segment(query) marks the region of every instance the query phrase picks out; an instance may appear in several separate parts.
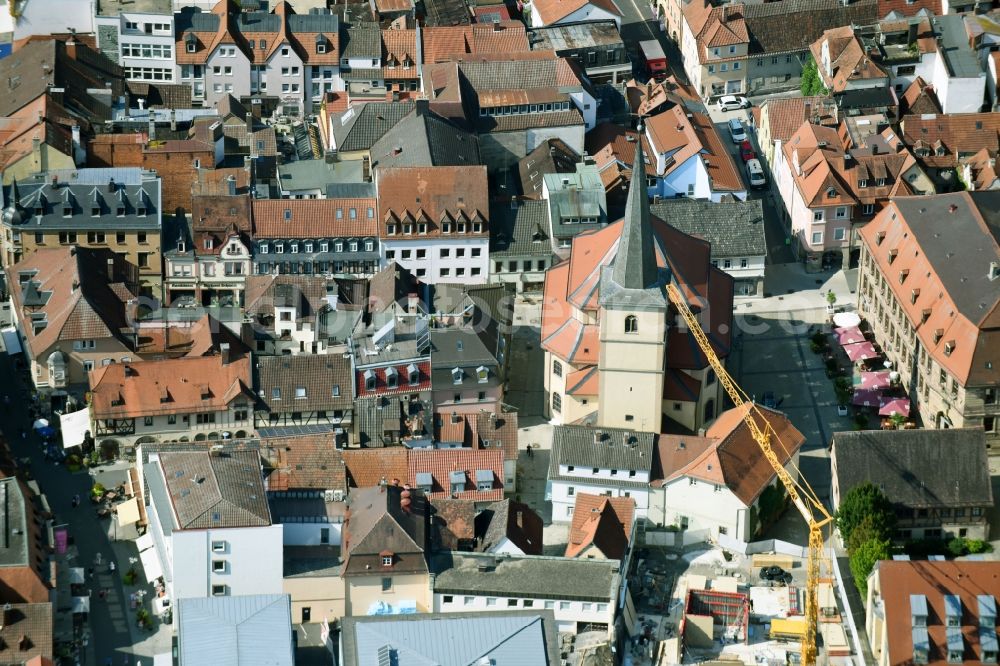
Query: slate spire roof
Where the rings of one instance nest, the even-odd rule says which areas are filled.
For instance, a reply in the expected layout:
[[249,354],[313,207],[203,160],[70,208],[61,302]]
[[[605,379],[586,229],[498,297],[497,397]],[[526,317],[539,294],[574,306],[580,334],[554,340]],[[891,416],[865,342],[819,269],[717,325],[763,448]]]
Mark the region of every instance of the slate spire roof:
[[647,190],[645,180],[644,151],[641,141],[636,146],[636,153],[625,211],[624,224],[612,273],[612,280],[623,289],[645,289],[656,285],[659,279],[659,271],[655,254]]

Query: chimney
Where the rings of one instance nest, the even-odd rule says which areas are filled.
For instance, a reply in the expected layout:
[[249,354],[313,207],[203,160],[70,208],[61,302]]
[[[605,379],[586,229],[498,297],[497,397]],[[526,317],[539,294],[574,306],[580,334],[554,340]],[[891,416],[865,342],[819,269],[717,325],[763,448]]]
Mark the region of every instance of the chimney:
[[115,182],[113,178],[110,178],[108,183],[107,190],[109,193],[114,194],[116,191],[116,186]]
[[516,523],[518,528],[522,528],[523,530],[523,511],[519,509],[516,513]]
[[230,356],[231,352],[230,343],[224,342],[219,345],[220,356],[223,367],[229,365],[230,361]]
[[156,132],[155,121],[151,114],[148,123],[148,141],[153,142],[156,138]]
[[253,98],[251,101],[251,114],[254,118],[260,120],[262,112],[261,106],[261,100],[257,98]]
[[229,196],[236,196],[236,179],[235,175],[231,174],[226,178],[227,184],[227,191]]
[[174,109],[170,109],[169,113],[170,123],[170,127],[171,131],[176,131],[177,127],[176,114]]
[[108,258],[106,267],[107,271],[107,277],[109,282],[115,282],[115,263],[113,258]]
[[69,40],[65,42],[65,49],[66,53],[71,59],[76,60],[77,58],[77,42],[75,41],[75,37],[71,37]]
[[908,26],[908,30],[907,45],[913,45],[917,41],[918,31],[918,22],[911,22]]

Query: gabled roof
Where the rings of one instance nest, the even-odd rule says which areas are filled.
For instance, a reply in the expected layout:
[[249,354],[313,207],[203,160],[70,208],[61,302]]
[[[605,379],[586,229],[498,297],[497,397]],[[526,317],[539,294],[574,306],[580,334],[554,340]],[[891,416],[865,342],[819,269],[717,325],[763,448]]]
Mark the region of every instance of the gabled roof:
[[702,238],[711,243],[712,257],[756,257],[766,255],[767,251],[764,228],[762,206],[759,200],[711,202],[684,198],[658,201],[651,204],[651,214],[689,235]]
[[558,475],[560,464],[584,468],[593,468],[627,470],[650,470],[652,466],[652,456],[655,434],[617,428],[592,428],[587,426],[569,425],[556,425],[553,432],[553,446],[551,455],[550,474]]
[[90,382],[92,412],[95,419],[131,418],[169,414],[189,414],[226,410],[237,397],[252,402],[250,358],[245,357],[225,363],[221,356],[202,356],[145,361],[138,363],[119,363],[98,367],[91,371]]
[[501,544],[504,539],[508,539],[526,555],[541,555],[543,551],[543,522],[541,517],[525,504],[509,499],[505,499],[489,505],[476,516],[476,534],[480,535],[479,550],[488,553],[492,548]]
[[556,23],[582,8],[590,4],[615,16],[624,16],[614,0],[534,0],[533,8],[542,20],[543,25]]
[[[740,407],[731,409],[722,413],[706,432],[705,438],[712,441],[711,445],[703,449],[700,454],[682,467],[664,471],[666,483],[684,476],[727,487],[746,506],[751,506],[760,494],[774,479],[775,473],[760,449],[744,419],[748,411],[755,407],[753,403],[746,403]],[[761,429],[772,428],[777,437],[772,436],[772,447],[780,464],[786,465],[799,450],[806,439],[783,413],[756,405],[759,413],[752,416]],[[693,439],[693,444],[698,445],[698,441]],[[684,457],[678,456],[678,462]]]
[[177,647],[179,658],[186,664],[215,664],[219,666],[243,666],[251,662],[273,666],[292,666],[295,662],[294,648],[292,639],[290,598],[287,594],[262,595],[213,596],[202,598],[184,598],[177,601]]
[[900,116],[909,114],[922,116],[929,114],[937,115],[941,113],[941,107],[933,87],[918,76],[912,82],[900,98],[899,112]]
[[[344,575],[357,574],[365,575],[372,570],[396,573],[419,573],[428,571],[424,553],[428,545],[428,516],[427,501],[422,492],[416,489],[408,490],[396,485],[386,485],[359,489],[351,492],[348,517],[343,530],[343,547],[345,554]],[[393,559],[391,566],[385,566],[382,561],[382,553],[390,552]]]
[[859,233],[883,276],[922,345],[932,357],[964,386],[987,386],[1000,384],[1000,291],[990,277],[990,263],[1000,261],[1000,192],[969,192],[919,196],[897,197]]
[[832,439],[834,466],[841,499],[855,486],[869,481],[881,488],[890,501],[908,508],[992,507],[993,500],[987,460],[985,433],[981,429],[915,430],[837,432]]
[[467,234],[476,234],[471,227],[476,220],[482,223],[478,235],[486,235],[488,231],[489,201],[485,166],[429,166],[425,167],[390,167],[377,169],[378,209],[384,224],[379,228],[386,232],[386,224],[393,224],[397,227],[396,234],[403,233],[400,224],[408,220],[415,225],[420,219],[427,224],[427,237],[440,237],[444,223],[450,223],[454,234],[457,230],[457,224],[465,223]]
[[912,149],[923,164],[936,168],[954,168],[963,155],[971,155],[986,147],[992,154],[1000,153],[1000,113],[963,113],[939,115],[907,115],[900,120],[901,137],[908,147]]
[[382,483],[391,484],[396,481],[402,484],[409,475],[408,462],[408,449],[401,447],[347,450],[342,453],[348,476],[348,482],[351,488],[367,488],[376,486]]
[[256,239],[288,239],[303,238],[307,239],[361,237],[372,237],[377,235],[378,229],[376,202],[375,198],[319,199],[253,199],[252,205]]
[[702,160],[710,179],[710,186],[713,191],[742,191],[745,187],[732,158],[709,117],[705,114],[687,111],[685,107],[678,105],[648,119],[647,132],[651,150],[657,154],[666,153],[666,165],[661,176],[665,176],[680,168],[693,156]]
[[350,410],[353,404],[353,389],[354,379],[350,359],[341,354],[303,354],[290,356],[262,356],[257,358],[257,386],[260,400],[271,413]]
[[231,449],[222,452],[196,451],[158,451],[158,462],[177,523],[176,529],[191,529],[253,527],[262,527],[272,524],[265,493],[258,450],[239,450]]
[[[38,362],[44,362],[47,357],[42,357],[56,342],[87,339],[113,340],[124,349],[131,348],[127,326],[126,301],[132,296],[121,282],[135,283],[135,268],[113,252],[102,248],[63,247],[59,248],[40,248],[20,262],[6,269],[13,305],[24,325],[25,342]],[[39,330],[31,324],[34,315],[44,313],[47,324]],[[108,279],[108,262],[112,262],[114,278]]]
[[416,102],[416,107],[370,146],[371,167],[412,166],[463,166],[481,164],[481,159],[478,137],[457,126],[450,121],[427,109],[425,100]]
[[[778,7],[773,3],[748,3],[742,8],[750,39],[750,55],[774,54],[805,51],[825,30],[847,25],[871,25],[878,20],[878,0],[861,0],[845,5],[838,0],[784,0]],[[796,26],[794,30],[787,29],[791,25]]]
[[[818,72],[829,90],[835,93],[841,92],[856,83],[883,79],[888,82],[889,75],[872,57],[855,33],[853,26],[847,25],[825,30],[820,38],[810,46],[814,61],[819,64]],[[831,71],[827,71],[823,64],[824,45],[829,58]]]
[[331,121],[334,142],[338,151],[345,152],[367,150],[403,118],[413,112],[416,103],[409,101],[375,101],[347,109],[332,116]]
[[53,646],[54,632],[54,604],[47,601],[39,603],[27,603],[7,602],[6,597],[4,607],[5,620],[0,627],[0,658],[17,660],[9,663],[24,664],[28,666],[50,666],[55,663]]
[[785,143],[798,131],[804,121],[813,121],[818,118],[817,124],[837,124],[835,118],[836,108],[832,99],[819,96],[801,97],[797,96],[788,98],[774,98],[766,100],[762,106],[767,108],[767,121],[769,126],[771,140]]
[[423,41],[423,62],[429,64],[446,61],[457,56],[461,57],[471,54],[498,54],[521,53],[529,51],[530,47],[523,24],[518,21],[505,21],[501,23],[461,26],[424,27],[421,32]]
[[577,493],[575,501],[573,515],[565,557],[574,559],[594,547],[607,559],[622,559],[629,544],[635,510],[635,500],[629,497],[610,497],[585,493]]

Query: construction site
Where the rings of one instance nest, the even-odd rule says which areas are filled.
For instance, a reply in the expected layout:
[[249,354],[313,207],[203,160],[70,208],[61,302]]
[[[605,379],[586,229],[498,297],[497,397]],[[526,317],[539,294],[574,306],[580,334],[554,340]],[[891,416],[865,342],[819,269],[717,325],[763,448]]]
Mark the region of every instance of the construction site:
[[[658,549],[647,549],[629,583],[636,614],[630,633],[631,641],[622,663],[631,666],[663,666],[671,664],[695,664],[718,661],[728,664],[737,663],[776,666],[801,663],[801,640],[806,633],[804,559],[784,555],[759,554],[748,557],[713,548],[680,554]],[[844,666],[855,664],[834,581],[822,579],[818,588],[817,663]],[[793,575],[791,584],[761,580],[759,573],[764,566],[779,566]]]

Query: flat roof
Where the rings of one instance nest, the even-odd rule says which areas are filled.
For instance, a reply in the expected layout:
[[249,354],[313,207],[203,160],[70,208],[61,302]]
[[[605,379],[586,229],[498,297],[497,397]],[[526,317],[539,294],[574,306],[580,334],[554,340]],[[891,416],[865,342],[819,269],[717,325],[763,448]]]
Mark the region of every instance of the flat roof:
[[932,20],[934,32],[940,39],[940,46],[939,50],[943,57],[951,75],[957,78],[973,78],[985,75],[973,51],[968,44],[968,37],[965,30],[964,16],[957,14],[942,16],[935,16]]
[[173,10],[173,0],[97,0],[95,12],[97,16],[116,16],[122,13],[143,13],[164,15],[172,18]]
[[605,21],[591,21],[556,25],[533,27],[527,31],[529,43],[533,50],[554,50],[558,52],[565,50],[573,50],[597,46],[606,46],[624,43],[613,19]]

